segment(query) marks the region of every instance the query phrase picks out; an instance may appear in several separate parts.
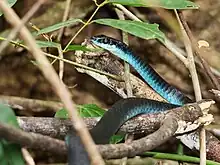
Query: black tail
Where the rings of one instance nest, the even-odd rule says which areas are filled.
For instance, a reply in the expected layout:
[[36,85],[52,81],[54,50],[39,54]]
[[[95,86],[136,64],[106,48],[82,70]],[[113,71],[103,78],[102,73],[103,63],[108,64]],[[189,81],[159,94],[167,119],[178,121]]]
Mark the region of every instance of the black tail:
[[85,149],[83,144],[82,143],[80,138],[76,133],[75,131],[69,133],[68,134],[65,139],[68,151],[68,165],[90,165],[90,162],[88,154]]

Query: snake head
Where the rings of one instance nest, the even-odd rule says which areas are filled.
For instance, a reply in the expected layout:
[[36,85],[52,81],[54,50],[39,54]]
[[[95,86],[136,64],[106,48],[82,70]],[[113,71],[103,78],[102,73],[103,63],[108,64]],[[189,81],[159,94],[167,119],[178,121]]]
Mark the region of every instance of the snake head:
[[94,36],[90,38],[90,42],[93,44],[106,50],[117,56],[118,56],[123,59],[124,58],[120,55],[124,53],[126,54],[131,53],[131,52],[130,48],[124,43],[116,39],[103,35],[96,35],[98,36]]
[[93,43],[97,45],[102,44],[110,44],[111,43],[111,39],[104,35],[96,35],[98,36],[94,36],[90,38],[90,41]]

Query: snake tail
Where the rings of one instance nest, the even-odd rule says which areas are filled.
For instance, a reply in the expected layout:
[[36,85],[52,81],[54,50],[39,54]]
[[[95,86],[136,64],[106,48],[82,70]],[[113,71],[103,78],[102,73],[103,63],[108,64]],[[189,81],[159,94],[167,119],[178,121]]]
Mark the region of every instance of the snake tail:
[[66,135],[65,140],[68,152],[68,164],[71,165],[88,165],[90,164],[90,160],[88,154],[85,149],[83,144],[82,143],[80,138],[76,133],[76,131],[68,131],[70,132]]

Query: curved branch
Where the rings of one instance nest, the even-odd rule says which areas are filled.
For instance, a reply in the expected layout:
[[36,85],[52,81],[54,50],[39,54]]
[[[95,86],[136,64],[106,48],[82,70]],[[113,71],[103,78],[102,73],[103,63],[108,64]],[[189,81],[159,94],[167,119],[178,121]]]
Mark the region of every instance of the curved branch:
[[[123,134],[128,133],[135,133],[133,134],[144,133],[149,134],[157,130],[163,122],[169,116],[178,116],[179,124],[181,121],[192,122],[196,120],[203,115],[200,109],[195,102],[194,104],[193,104],[188,104],[182,107],[177,108],[163,112],[161,112],[153,114],[146,114],[135,117],[130,120],[129,120],[122,125],[118,132]],[[71,128],[72,130],[73,128],[70,120],[65,120],[56,118],[36,117],[18,117],[18,122],[21,128],[25,131],[38,133],[54,137],[63,138]],[[94,127],[100,118],[98,117],[96,118],[84,118],[84,121],[88,128],[90,129]],[[189,110],[191,106],[193,106],[195,110],[193,111]]]
[[100,145],[99,150],[102,154],[103,157],[107,159],[114,158],[120,158],[128,156],[128,157],[132,157],[138,154],[140,154],[146,151],[152,150],[153,149],[167,141],[169,138],[173,136],[178,127],[178,118],[176,117],[171,116],[164,120],[164,121],[161,127],[155,132],[145,137],[138,140],[135,140],[128,144],[124,143],[112,145],[111,144],[105,145]]

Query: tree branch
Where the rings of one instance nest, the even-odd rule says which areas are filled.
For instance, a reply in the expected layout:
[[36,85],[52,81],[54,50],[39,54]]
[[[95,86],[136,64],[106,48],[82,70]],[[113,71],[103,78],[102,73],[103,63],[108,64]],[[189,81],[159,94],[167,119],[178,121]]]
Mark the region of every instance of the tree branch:
[[61,102],[51,101],[47,101],[34,99],[30,99],[21,97],[9,96],[0,95],[0,103],[6,104],[10,106],[12,108],[22,110],[29,110],[33,112],[35,112],[50,111],[55,112],[63,108],[64,106]]
[[[141,139],[133,141],[129,144],[102,145],[98,145],[98,148],[103,157],[107,159],[114,158],[118,158],[126,156],[134,156],[141,153],[152,149],[163,143],[171,137],[172,137],[177,129],[180,130],[182,129],[178,127],[183,127],[179,123],[179,121],[193,122],[197,119],[202,115],[202,111],[209,107],[213,102],[207,100],[202,102],[190,104],[184,105],[186,106],[176,108],[166,113],[166,114],[160,124],[161,126],[157,131],[150,135]],[[54,153],[52,154],[66,155],[66,150],[64,142],[53,138],[38,134],[34,133],[28,133],[21,130],[5,124],[0,124],[0,136],[5,139],[9,141],[17,143],[28,148],[39,149],[44,151]],[[209,106],[204,106],[204,103],[208,103]]]
[[[122,64],[117,60],[111,56],[109,52],[88,52],[76,51],[76,62],[82,64],[91,66],[96,69],[102,71],[106,71],[113,74],[122,76],[124,75],[124,70]],[[116,93],[123,98],[127,98],[128,96],[125,91],[126,87],[126,85],[124,82],[120,82],[113,79],[107,76],[96,73],[89,70],[77,67],[78,68],[76,68],[78,72],[85,73],[89,75],[98,81],[112,90]],[[132,74],[130,74],[130,78],[132,89],[133,96],[140,97],[161,101],[166,102],[164,99],[145,83],[143,81]],[[81,44],[83,45],[87,45],[88,47],[92,47],[90,44],[89,46],[87,41]],[[94,60],[91,60],[91,56],[92,58]]]
[[14,143],[20,144],[20,145],[25,147],[39,150],[39,149],[45,152],[49,152],[56,155],[63,155],[63,153],[66,153],[66,148],[64,142],[60,140],[51,138],[47,136],[39,135],[41,134],[32,133],[28,133],[14,127],[6,124],[0,123],[0,137],[5,139]]
[[[203,115],[199,108],[195,109],[195,112],[191,113],[185,111],[184,107],[180,107],[182,108],[178,108],[158,113],[150,114],[146,114],[135,117],[125,122],[119,130],[118,133],[127,134],[125,133],[130,133],[137,134],[142,133],[149,134],[156,131],[160,126],[164,119],[171,115],[175,116],[179,116],[179,124],[183,121],[191,122],[196,120]],[[17,119],[20,126],[24,131],[31,132],[39,133],[45,135],[58,138],[64,138],[64,137],[70,129],[73,129],[72,125],[70,120],[58,119],[59,118],[38,117],[18,117]],[[84,118],[84,121],[88,128],[91,129],[94,127],[100,118]]]

